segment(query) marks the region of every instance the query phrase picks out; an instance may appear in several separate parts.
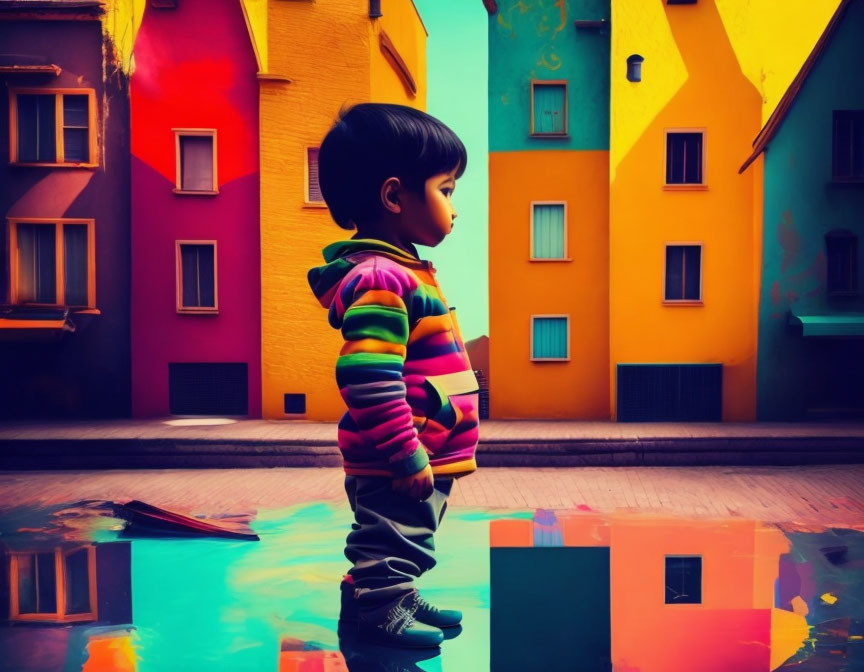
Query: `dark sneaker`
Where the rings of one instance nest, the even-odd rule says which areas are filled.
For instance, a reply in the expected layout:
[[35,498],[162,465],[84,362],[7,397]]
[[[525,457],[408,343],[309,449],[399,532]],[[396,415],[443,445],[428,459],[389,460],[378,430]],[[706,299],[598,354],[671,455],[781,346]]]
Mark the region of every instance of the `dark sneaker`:
[[357,632],[359,637],[369,642],[391,646],[410,648],[429,648],[439,646],[444,638],[442,631],[436,627],[416,621],[415,614],[418,608],[416,589],[398,599],[371,610],[360,610],[357,625]]
[[440,610],[436,607],[428,602],[418,594],[417,597],[417,608],[414,615],[417,621],[439,628],[451,628],[457,626],[461,623],[462,617],[461,611],[448,609]]

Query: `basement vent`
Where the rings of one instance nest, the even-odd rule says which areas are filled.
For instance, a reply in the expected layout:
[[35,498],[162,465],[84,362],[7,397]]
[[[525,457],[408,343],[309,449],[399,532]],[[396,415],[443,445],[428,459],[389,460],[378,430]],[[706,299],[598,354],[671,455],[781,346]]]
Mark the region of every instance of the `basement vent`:
[[284,412],[287,414],[302,414],[306,413],[306,394],[295,394],[284,394]]
[[248,368],[246,363],[169,363],[169,399],[170,413],[180,415],[248,415]]
[[722,421],[722,364],[617,364],[617,416],[619,422],[658,421]]

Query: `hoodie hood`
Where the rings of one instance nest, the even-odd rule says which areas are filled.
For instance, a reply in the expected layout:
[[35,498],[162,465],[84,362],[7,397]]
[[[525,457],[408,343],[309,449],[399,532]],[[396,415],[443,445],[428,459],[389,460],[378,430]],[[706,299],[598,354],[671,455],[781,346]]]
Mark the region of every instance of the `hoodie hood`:
[[321,305],[327,309],[331,306],[335,293],[345,275],[357,264],[359,260],[348,258],[362,252],[374,253],[390,257],[409,267],[420,268],[428,268],[431,264],[406,251],[382,240],[362,238],[337,241],[326,246],[322,251],[325,264],[311,268],[307,273],[307,279],[312,290]]

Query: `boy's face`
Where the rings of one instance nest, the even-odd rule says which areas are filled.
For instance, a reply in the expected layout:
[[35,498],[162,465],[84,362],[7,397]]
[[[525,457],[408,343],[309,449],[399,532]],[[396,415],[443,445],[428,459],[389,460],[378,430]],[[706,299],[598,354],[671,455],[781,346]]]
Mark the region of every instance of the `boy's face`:
[[414,242],[426,246],[437,246],[451,231],[457,214],[452,205],[451,197],[455,187],[457,166],[450,171],[434,175],[425,181],[425,202],[417,195],[407,191],[402,193],[402,202],[404,234]]

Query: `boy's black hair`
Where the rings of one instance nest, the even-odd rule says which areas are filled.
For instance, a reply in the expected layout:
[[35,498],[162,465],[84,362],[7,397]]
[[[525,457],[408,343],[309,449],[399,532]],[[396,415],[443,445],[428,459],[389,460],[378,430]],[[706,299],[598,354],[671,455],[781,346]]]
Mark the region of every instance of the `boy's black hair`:
[[424,183],[430,176],[457,168],[457,178],[463,174],[467,163],[467,151],[458,136],[441,121],[419,110],[404,105],[377,103],[360,103],[340,112],[339,119],[327,134],[320,146],[318,161],[320,189],[334,220],[341,228],[350,229],[375,219],[381,213],[380,190],[384,180],[392,176],[398,177],[404,186],[413,192],[425,196]]

